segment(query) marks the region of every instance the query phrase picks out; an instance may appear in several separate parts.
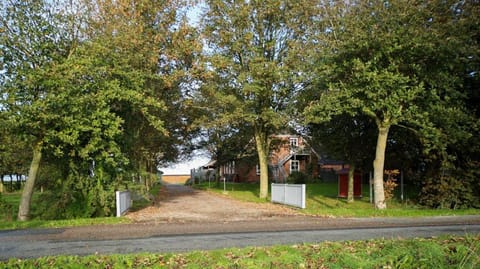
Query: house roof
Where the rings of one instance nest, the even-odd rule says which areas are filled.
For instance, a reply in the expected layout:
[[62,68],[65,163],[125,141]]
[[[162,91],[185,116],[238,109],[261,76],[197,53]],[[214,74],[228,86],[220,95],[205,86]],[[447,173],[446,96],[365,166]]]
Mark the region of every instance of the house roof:
[[216,162],[218,161],[215,160],[210,160],[208,163],[202,166],[204,169],[213,168],[216,166]]

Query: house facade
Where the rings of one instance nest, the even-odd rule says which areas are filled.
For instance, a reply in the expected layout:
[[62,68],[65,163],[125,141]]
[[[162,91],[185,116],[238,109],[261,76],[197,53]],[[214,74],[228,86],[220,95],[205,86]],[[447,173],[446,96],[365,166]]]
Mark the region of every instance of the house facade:
[[[316,177],[318,176],[318,156],[307,143],[304,138],[298,135],[275,135],[272,142],[273,146],[269,158],[269,178],[271,182],[276,182],[281,183],[285,182],[289,175],[294,172],[301,172]],[[219,167],[219,172],[220,176],[231,182],[258,182],[260,179],[260,171],[258,163],[249,159],[243,159],[229,162]]]

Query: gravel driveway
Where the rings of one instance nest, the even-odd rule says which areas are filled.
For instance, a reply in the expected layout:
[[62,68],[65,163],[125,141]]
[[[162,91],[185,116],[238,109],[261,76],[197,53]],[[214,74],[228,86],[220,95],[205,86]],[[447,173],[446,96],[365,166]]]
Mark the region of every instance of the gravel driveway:
[[127,214],[127,217],[137,222],[154,222],[158,223],[173,222],[227,222],[236,221],[263,220],[278,216],[291,216],[298,215],[296,210],[281,205],[266,203],[262,204],[245,202],[240,201],[230,198],[226,195],[218,194],[206,191],[196,190],[188,186],[178,185],[165,185],[159,193],[154,205],[148,207],[138,211]]

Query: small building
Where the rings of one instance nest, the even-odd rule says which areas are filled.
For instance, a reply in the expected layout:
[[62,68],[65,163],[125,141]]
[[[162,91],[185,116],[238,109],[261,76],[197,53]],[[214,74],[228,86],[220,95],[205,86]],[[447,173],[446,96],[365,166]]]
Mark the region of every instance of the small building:
[[[273,182],[284,183],[289,175],[294,172],[302,172],[310,175],[314,177],[318,177],[318,157],[314,150],[310,147],[303,137],[296,135],[276,135],[272,137],[274,146],[269,157],[269,179]],[[260,179],[260,170],[258,162],[252,158],[245,158],[237,160],[233,160],[219,167],[220,176],[225,178],[227,181],[240,182],[258,182]]]
[[[338,197],[346,198],[348,195],[348,179],[349,169],[344,169],[337,171],[338,179]],[[362,175],[359,171],[355,171],[354,176],[354,197],[358,197],[358,198],[362,197]]]

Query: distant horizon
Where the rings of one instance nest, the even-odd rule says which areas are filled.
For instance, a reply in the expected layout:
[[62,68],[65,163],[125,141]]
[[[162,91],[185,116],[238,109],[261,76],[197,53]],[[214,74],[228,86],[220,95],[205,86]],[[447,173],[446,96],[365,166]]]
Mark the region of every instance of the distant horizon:
[[171,165],[167,167],[162,167],[158,169],[163,172],[163,175],[189,175],[191,169],[200,167],[201,166],[207,164],[210,160],[210,158],[202,155],[203,156],[198,156],[190,160],[185,161],[174,164]]

